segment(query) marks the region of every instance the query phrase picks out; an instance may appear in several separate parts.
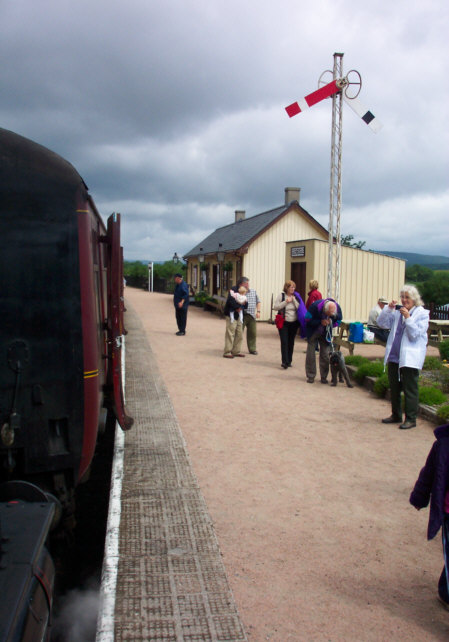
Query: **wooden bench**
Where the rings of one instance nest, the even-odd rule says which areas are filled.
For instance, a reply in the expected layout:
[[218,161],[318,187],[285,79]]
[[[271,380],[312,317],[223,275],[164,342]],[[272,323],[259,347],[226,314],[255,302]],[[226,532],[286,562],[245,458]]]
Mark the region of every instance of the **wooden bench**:
[[[429,320],[429,327],[427,332],[428,336],[428,345],[434,347],[438,348],[440,342],[449,339],[449,321],[435,320]],[[342,321],[339,327],[337,336],[333,340],[336,345],[346,347],[352,356],[356,343],[349,341],[349,326],[351,322],[344,322]],[[374,344],[386,347],[386,342],[376,337],[374,339]]]
[[439,344],[441,341],[449,339],[449,320],[429,320],[428,337],[428,345],[438,348]]
[[353,355],[354,351],[355,343],[349,340],[349,326],[355,322],[351,321],[342,321],[338,329],[338,333],[333,339],[333,343],[338,346],[346,347],[349,351],[350,355]]
[[205,302],[204,307],[205,310],[217,311],[221,315],[219,316],[224,316],[224,308],[226,301],[226,297],[215,295],[213,297],[214,301],[208,300]]

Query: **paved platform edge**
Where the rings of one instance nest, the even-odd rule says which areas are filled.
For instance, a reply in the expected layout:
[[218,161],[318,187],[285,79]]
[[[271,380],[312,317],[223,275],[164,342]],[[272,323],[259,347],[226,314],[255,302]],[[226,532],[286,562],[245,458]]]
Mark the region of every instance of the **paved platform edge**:
[[193,640],[232,641],[247,640],[227,578],[214,528],[190,461],[186,446],[170,399],[148,339],[139,318],[129,304],[125,320],[128,333],[126,340],[126,395],[128,411],[134,418],[134,426],[125,436],[124,467],[116,602],[115,607],[115,640],[150,640],[156,642]]

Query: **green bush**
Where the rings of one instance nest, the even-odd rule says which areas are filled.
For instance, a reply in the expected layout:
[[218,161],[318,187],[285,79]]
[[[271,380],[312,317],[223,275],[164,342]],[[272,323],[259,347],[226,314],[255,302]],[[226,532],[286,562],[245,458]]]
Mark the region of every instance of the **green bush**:
[[436,413],[438,418],[444,422],[449,422],[449,404],[447,403],[438,408]]
[[442,364],[440,358],[433,356],[427,356],[424,361],[423,367],[422,369],[426,371],[437,370],[441,369],[442,368]]
[[440,389],[433,386],[424,386],[419,388],[419,402],[430,406],[434,406],[439,405],[447,401],[447,397]]
[[366,376],[379,377],[383,374],[384,370],[384,366],[382,362],[378,360],[373,361],[369,361],[361,365],[354,374],[354,378],[361,384]]
[[373,390],[379,397],[383,398],[390,386],[388,377],[387,373],[382,373],[376,380],[374,384]]
[[203,306],[206,301],[210,299],[208,292],[204,291],[198,291],[195,295],[194,300],[195,298],[195,303],[200,306]]
[[438,374],[438,379],[439,385],[441,389],[444,393],[449,393],[449,369],[445,367],[442,367]]
[[358,367],[365,363],[371,362],[367,358],[360,355],[347,355],[345,358],[345,364],[353,366]]
[[449,361],[449,339],[447,339],[441,342],[440,342],[438,346],[440,354],[441,359],[444,360]]

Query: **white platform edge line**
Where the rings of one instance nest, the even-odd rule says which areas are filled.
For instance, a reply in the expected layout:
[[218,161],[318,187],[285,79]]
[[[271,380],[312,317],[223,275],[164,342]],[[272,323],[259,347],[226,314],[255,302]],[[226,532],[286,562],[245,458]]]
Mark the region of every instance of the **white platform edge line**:
[[[115,605],[119,555],[119,542],[121,511],[121,498],[123,475],[124,453],[124,445],[125,439],[124,432],[116,421],[115,430],[115,436],[113,466],[111,474],[111,487],[103,564],[102,571],[98,617],[97,621],[96,642],[113,642],[115,625]],[[124,337],[122,337],[122,372],[123,390],[125,390],[125,344]]]

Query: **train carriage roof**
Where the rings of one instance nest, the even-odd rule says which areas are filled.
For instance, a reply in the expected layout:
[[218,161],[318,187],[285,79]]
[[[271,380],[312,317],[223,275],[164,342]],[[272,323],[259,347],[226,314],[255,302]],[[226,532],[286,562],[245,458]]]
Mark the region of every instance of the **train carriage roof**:
[[80,188],[87,193],[87,187],[76,169],[66,160],[54,152],[39,144],[13,132],[0,128],[0,192],[3,196],[19,192],[47,193],[51,189],[53,197],[64,196],[75,191]]

